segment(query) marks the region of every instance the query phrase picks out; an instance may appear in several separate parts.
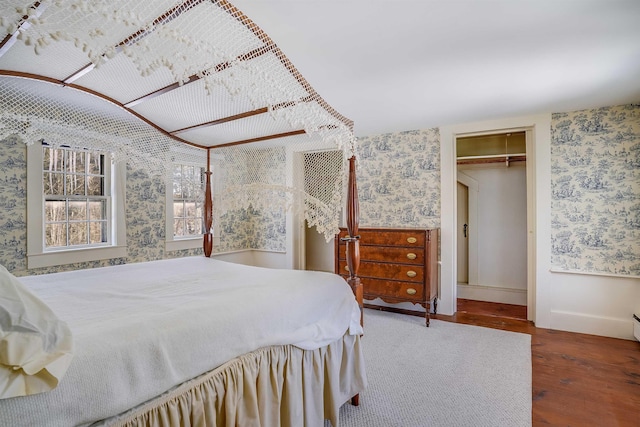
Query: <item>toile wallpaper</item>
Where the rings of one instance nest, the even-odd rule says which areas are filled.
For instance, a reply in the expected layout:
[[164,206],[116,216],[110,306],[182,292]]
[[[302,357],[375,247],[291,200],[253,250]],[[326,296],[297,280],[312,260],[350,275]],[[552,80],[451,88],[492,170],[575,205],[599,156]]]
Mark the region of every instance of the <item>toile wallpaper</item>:
[[[148,175],[145,171],[127,168],[126,203],[126,216],[128,257],[27,270],[26,247],[26,145],[13,136],[0,141],[0,263],[15,275],[39,274],[120,264],[202,254],[202,248],[181,251],[165,252],[165,184],[162,178]],[[285,250],[285,212],[247,210],[230,212],[220,219],[219,240],[214,248],[214,252],[222,252],[247,249]]]
[[279,252],[286,252],[286,212],[282,210],[257,210],[250,206],[249,208],[229,211],[220,217],[218,230],[220,241],[214,248],[214,252],[227,252],[246,248]]
[[555,270],[640,277],[640,105],[628,105],[565,113],[552,114],[551,145],[551,179],[552,201],[551,212],[552,252],[552,266]]
[[[551,168],[551,203],[552,265],[553,270],[640,277],[640,105],[628,105],[565,113],[556,113],[552,115]],[[360,226],[436,228],[440,226],[440,145],[439,130],[435,128],[359,138],[358,159],[358,181],[360,204]],[[32,270],[26,270],[26,147],[20,140],[10,137],[0,141],[0,262],[16,275],[35,274],[200,254],[202,249],[164,252],[164,183],[161,178],[148,176],[144,171],[128,168],[126,213],[128,257]],[[217,220],[215,253],[254,248],[285,252],[285,211],[249,208],[229,211]]]
[[439,128],[378,135],[358,139],[358,193],[360,204],[360,227],[371,227],[440,228],[440,141]]
[[10,137],[0,142],[0,264],[4,265],[8,270],[15,274],[25,274],[26,270],[27,237],[26,232],[26,187],[27,172],[26,165],[26,148],[24,143],[14,137]]

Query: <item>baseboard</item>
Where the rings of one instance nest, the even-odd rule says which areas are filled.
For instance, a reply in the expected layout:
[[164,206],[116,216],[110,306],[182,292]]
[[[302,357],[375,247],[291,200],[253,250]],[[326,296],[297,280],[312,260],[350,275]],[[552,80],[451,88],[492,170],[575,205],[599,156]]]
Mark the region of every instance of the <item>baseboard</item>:
[[633,318],[615,318],[600,316],[595,316],[572,312],[556,311],[551,310],[551,317],[550,328],[559,330],[625,339],[630,340],[634,340],[634,329]]
[[520,305],[527,306],[527,290],[519,289],[497,287],[474,285],[460,284],[460,282],[457,287],[457,296],[458,298],[498,303]]
[[212,257],[222,260],[232,262],[256,266],[271,268],[286,268],[286,253],[264,250],[246,249],[242,250],[232,251],[212,254]]

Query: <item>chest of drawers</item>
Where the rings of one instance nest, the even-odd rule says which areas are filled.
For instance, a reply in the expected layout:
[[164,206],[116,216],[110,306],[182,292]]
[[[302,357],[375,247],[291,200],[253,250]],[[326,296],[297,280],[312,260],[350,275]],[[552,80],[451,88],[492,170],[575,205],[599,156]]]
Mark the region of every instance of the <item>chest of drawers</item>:
[[[438,229],[364,228],[360,228],[360,266],[358,272],[363,288],[365,299],[370,300],[379,298],[388,303],[409,302],[422,305],[425,309],[425,319],[429,327],[429,316],[432,300],[435,314],[437,307],[438,271],[437,267]],[[346,259],[346,245],[340,239],[348,235],[346,229],[341,229],[335,240],[335,272],[346,278],[348,274]]]

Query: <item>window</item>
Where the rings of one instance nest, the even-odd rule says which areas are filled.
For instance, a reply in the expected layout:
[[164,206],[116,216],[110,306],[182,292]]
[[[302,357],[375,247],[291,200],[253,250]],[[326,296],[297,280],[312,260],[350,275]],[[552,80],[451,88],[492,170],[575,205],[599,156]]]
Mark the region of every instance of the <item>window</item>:
[[177,165],[174,170],[173,175],[173,187],[174,237],[187,237],[196,236],[202,234],[204,211],[203,207],[204,177],[204,168],[195,166],[183,165]]
[[167,250],[176,250],[201,247],[204,222],[204,204],[205,168],[197,165],[177,164],[174,168],[171,182],[167,184]]
[[66,148],[53,148],[43,145],[43,170],[45,249],[63,248],[77,246],[101,245],[110,243],[109,226],[111,197],[105,187],[105,155],[73,150]]
[[63,147],[53,147],[43,144],[28,145],[27,158],[27,212],[28,268],[33,268],[122,257],[126,256],[124,220],[124,186],[125,172],[124,165],[113,165],[108,153],[97,153]]

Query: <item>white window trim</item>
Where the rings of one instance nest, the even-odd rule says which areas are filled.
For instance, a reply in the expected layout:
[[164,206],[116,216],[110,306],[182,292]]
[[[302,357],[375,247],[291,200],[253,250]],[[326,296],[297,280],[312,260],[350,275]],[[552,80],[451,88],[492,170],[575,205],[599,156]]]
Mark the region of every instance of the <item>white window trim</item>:
[[[182,237],[174,238],[173,233],[173,205],[172,176],[167,177],[167,182],[165,186],[166,210],[165,251],[169,252],[190,249],[203,248],[203,236],[187,237]],[[215,171],[211,177],[211,195],[213,201],[216,194],[220,194],[221,188],[221,176],[223,172],[221,164],[222,157],[211,153],[210,166],[210,170]],[[216,226],[219,222],[219,216],[215,208],[216,203],[213,203],[213,242],[214,252],[216,247],[220,245],[220,235],[216,230]],[[203,164],[192,163],[195,166],[206,167],[206,160]],[[183,164],[191,164],[189,163],[180,163]]]
[[125,217],[126,183],[126,164],[122,162],[112,165],[111,174],[111,205],[112,215],[111,238],[112,244],[107,246],[62,249],[51,251],[44,251],[44,199],[43,176],[43,152],[41,143],[37,142],[27,146],[27,268],[29,269],[117,258],[127,256]]
[[[165,188],[165,206],[166,210],[165,233],[165,251],[169,252],[176,251],[200,248],[203,248],[203,235],[196,236],[176,237],[174,235],[174,222],[173,199],[173,174],[168,173],[167,176]],[[187,165],[207,168],[205,165],[192,163],[178,163],[181,165]]]
[[[165,251],[169,252],[176,251],[199,248],[203,246],[203,239],[202,235],[194,237],[173,238],[173,236],[169,236],[170,238],[165,241]],[[173,232],[173,226],[166,232]]]

